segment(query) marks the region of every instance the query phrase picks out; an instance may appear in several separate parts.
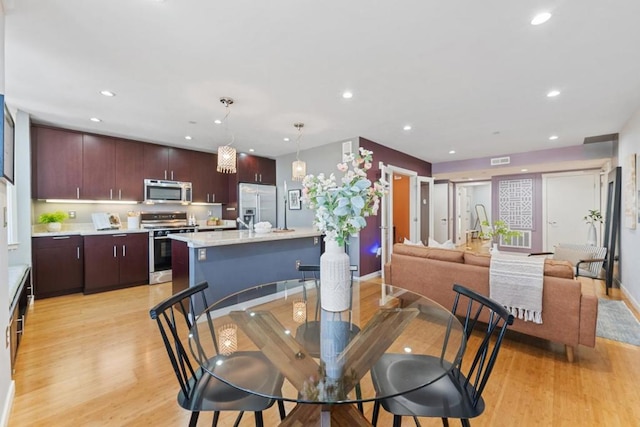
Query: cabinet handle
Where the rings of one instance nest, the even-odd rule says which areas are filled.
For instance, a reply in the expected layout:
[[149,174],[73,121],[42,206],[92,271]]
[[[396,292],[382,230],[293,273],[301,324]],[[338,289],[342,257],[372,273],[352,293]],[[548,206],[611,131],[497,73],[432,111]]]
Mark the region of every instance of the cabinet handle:
[[118,191],[118,200],[122,200],[122,191],[120,188]]
[[164,170],[164,178],[166,181],[167,177],[167,170]]
[[211,193],[211,203],[214,203],[215,201],[215,193]]
[[24,323],[25,317],[26,316],[22,315],[17,319],[18,325],[16,333],[22,335],[24,330]]
[[125,257],[126,257],[126,246],[124,245],[122,245],[122,256]]
[[262,176],[263,175],[259,174],[259,181],[262,182]]
[[116,247],[114,244],[113,249],[113,257],[116,258],[117,256]]
[[256,174],[258,173],[254,174],[254,181],[258,181],[258,174]]
[[113,235],[114,239],[116,237],[125,237],[128,235],[126,234],[115,234]]
[[79,199],[80,199],[79,188],[78,186],[76,189],[76,198]]
[[80,257],[80,249],[78,245],[77,250],[77,258],[79,261]]
[[172,170],[171,173],[171,180],[174,180],[174,174]]
[[209,193],[207,193],[207,202],[209,202]]
[[55,240],[70,239],[70,236],[57,236],[52,238]]
[[113,200],[113,189],[110,189],[110,199]]

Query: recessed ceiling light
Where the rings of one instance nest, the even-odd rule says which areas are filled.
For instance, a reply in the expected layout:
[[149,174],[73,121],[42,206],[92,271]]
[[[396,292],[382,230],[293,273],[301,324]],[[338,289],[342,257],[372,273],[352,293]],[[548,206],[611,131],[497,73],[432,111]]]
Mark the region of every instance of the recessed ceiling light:
[[557,140],[559,137],[557,135],[553,135],[549,137],[549,140]]
[[413,128],[409,125],[405,125],[403,128],[403,130],[407,131],[412,129]]
[[103,90],[99,92],[104,96],[109,97],[114,97],[115,95],[115,93],[108,90]]
[[217,124],[221,124],[222,122],[221,120],[217,119],[213,121],[215,122],[213,123]]
[[286,137],[282,139],[284,140],[282,141],[289,142],[290,140],[290,138]]
[[450,149],[449,154],[454,154],[457,152],[455,150],[451,150]]
[[551,91],[547,93],[547,97],[555,97],[559,95],[560,93],[560,91],[558,90],[551,90]]
[[186,140],[192,140],[192,137],[188,135],[183,138]]
[[351,99],[353,97],[353,93],[350,91],[345,91],[344,93],[343,91],[342,97],[345,99]]
[[542,12],[544,13],[537,14],[531,21],[531,25],[539,25],[544,23],[548,21],[551,17],[551,13],[547,12]]
[[251,149],[250,147],[249,152],[254,152],[255,151],[252,147]]
[[98,118],[94,117],[93,117],[89,119],[93,122],[101,122],[102,120]]
[[468,181],[473,181],[473,178],[467,178]]

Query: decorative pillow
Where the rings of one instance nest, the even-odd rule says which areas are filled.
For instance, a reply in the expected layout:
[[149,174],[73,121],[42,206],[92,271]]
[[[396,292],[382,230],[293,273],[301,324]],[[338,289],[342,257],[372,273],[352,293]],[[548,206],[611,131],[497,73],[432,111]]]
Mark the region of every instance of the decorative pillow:
[[568,261],[571,265],[575,267],[580,260],[587,260],[593,258],[593,254],[587,252],[565,247],[561,246],[556,246],[553,258],[555,260],[561,260]]
[[406,238],[404,238],[404,242],[403,243],[407,245],[418,246],[424,246],[424,245],[421,241],[415,242],[413,242]]
[[442,243],[437,242],[436,240],[430,237],[429,236],[428,242],[428,246],[431,247],[447,249],[455,249],[455,245],[453,244],[452,240],[448,240]]

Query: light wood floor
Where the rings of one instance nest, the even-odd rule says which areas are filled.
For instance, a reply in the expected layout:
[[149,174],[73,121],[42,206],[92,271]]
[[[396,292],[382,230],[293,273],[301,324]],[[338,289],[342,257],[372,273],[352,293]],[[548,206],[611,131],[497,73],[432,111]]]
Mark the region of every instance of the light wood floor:
[[[19,351],[15,376],[16,394],[9,423],[11,427],[38,426],[187,426],[189,414],[175,403],[178,386],[155,324],[148,316],[148,309],[171,293],[171,284],[151,285],[86,296],[80,294],[36,301],[27,318],[25,335]],[[578,347],[574,364],[566,362],[563,346],[513,333],[507,338],[492,378],[484,395],[488,405],[485,414],[471,422],[476,426],[640,426],[640,347],[597,338],[596,348]],[[276,406],[265,412],[265,426],[277,426],[278,416]],[[234,415],[222,415],[220,426],[232,426]],[[391,417],[382,412],[379,426],[391,426]],[[211,414],[202,414],[199,425],[211,425]],[[440,420],[421,420],[424,426],[441,426]],[[242,426],[252,426],[254,422],[251,414],[246,414]],[[365,404],[365,415],[370,419],[372,404]],[[404,425],[414,425],[408,418]],[[612,298],[621,298],[615,291]]]

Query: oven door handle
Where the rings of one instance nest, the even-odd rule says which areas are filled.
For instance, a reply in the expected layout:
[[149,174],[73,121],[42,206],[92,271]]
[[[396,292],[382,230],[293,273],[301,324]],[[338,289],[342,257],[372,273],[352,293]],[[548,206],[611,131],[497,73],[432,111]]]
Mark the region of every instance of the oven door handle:
[[152,239],[157,240],[165,240],[169,238],[168,236],[156,236]]

